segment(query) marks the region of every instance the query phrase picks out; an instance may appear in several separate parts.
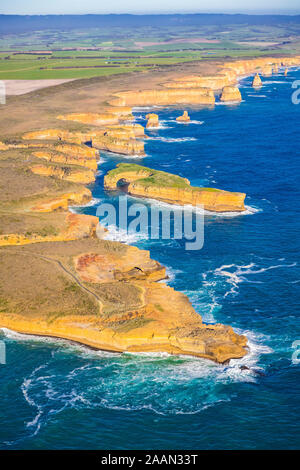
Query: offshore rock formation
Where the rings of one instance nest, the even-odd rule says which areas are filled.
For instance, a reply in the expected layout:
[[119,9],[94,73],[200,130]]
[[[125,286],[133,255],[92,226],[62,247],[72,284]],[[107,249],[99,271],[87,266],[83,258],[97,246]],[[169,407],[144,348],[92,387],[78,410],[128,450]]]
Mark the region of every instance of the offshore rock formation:
[[147,114],[146,117],[147,121],[146,128],[155,128],[159,127],[159,118],[157,114],[151,113],[149,114]]
[[[203,323],[200,315],[195,312],[186,296],[163,284],[153,282],[165,278],[165,270],[161,265],[150,258],[149,252],[115,242],[104,241],[88,238],[83,244],[81,240],[50,243],[28,244],[25,251],[22,247],[3,248],[0,254],[0,264],[6,268],[0,272],[2,307],[0,314],[0,326],[23,333],[65,338],[100,349],[121,352],[163,352],[198,356],[220,363],[226,362],[233,358],[243,357],[246,353],[246,338],[235,333],[231,327],[218,324],[208,325]],[[17,285],[22,284],[22,297],[15,289],[11,290],[10,279],[14,279]],[[25,265],[27,282],[22,282]],[[45,298],[46,302],[40,303]]]
[[262,86],[262,81],[258,73],[257,73],[254,78],[253,81],[252,85],[254,88],[258,88]]
[[184,110],[183,115],[177,117],[176,120],[176,121],[181,122],[189,122],[190,120],[190,118],[187,111],[185,111]]
[[240,212],[245,210],[244,202],[245,194],[220,190],[220,189],[192,187],[187,179],[168,173],[151,169],[134,164],[129,164],[121,163],[114,169],[110,171],[105,175],[104,182],[105,188],[111,190],[116,190],[120,185],[124,185],[127,189],[128,194],[141,197],[151,198],[174,204],[184,205],[189,204],[194,206],[201,205],[205,209],[209,211],[222,212]]
[[84,184],[89,184],[95,182],[95,176],[93,170],[83,169],[76,169],[75,167],[61,166],[53,166],[37,165],[30,168],[33,173],[44,176],[48,176],[53,177],[72,182]]
[[237,87],[231,86],[227,86],[225,87],[224,87],[221,95],[220,100],[224,102],[238,102],[242,101],[242,97],[240,91]]
[[144,106],[159,105],[163,106],[167,105],[184,104],[194,104],[213,105],[215,101],[213,90],[209,88],[201,88],[195,89],[191,88],[185,89],[180,88],[178,89],[156,90],[147,90],[134,92],[130,91],[116,94],[116,97],[108,102],[113,106]]
[[97,154],[97,149],[109,151],[116,153],[132,155],[144,155],[144,142],[141,140],[137,140],[137,137],[144,137],[144,130],[142,126],[137,124],[125,124],[123,125],[112,125],[103,129],[91,130],[87,130],[86,132],[76,131],[67,131],[59,129],[50,129],[31,132],[23,135],[23,140],[56,140],[64,142],[79,144],[90,142],[94,148],[92,149],[86,146],[87,151],[91,151],[91,155]]

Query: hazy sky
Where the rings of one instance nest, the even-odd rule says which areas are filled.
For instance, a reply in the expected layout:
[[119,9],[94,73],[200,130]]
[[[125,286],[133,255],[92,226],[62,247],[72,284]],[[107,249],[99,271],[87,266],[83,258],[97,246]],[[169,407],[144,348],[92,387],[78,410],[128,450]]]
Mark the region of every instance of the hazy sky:
[[180,12],[241,12],[245,11],[260,12],[273,12],[280,11],[293,13],[300,12],[300,4],[299,0],[213,0],[206,1],[200,0],[152,0],[148,1],[134,0],[47,0],[0,0],[0,13],[5,14],[63,14],[68,13],[72,14],[93,13],[117,13],[121,12],[134,13],[146,13],[161,12],[165,13]]

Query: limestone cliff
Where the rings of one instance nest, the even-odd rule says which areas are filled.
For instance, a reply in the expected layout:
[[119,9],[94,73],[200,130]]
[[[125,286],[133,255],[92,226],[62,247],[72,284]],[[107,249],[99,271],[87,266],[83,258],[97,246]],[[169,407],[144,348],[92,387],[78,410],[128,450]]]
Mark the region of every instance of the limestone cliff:
[[145,155],[144,146],[143,140],[138,140],[135,138],[135,134],[132,129],[129,131],[121,128],[119,129],[108,129],[104,131],[102,135],[99,134],[93,138],[93,146],[98,149],[104,150],[108,150],[110,152],[118,153],[126,155]]
[[221,95],[220,100],[224,102],[238,102],[242,101],[242,97],[240,91],[237,87],[229,86],[225,86],[227,87],[224,87]]
[[102,113],[104,114],[96,113],[72,113],[74,114],[61,115],[57,116],[57,119],[70,121],[74,121],[86,124],[90,124],[98,126],[108,125],[115,124],[119,123],[119,118],[117,114],[110,113]]
[[190,120],[190,118],[187,111],[185,111],[184,110],[183,115],[177,117],[176,120],[176,121],[181,122],[189,122]]
[[104,182],[105,188],[113,190],[117,189],[120,184],[127,185],[127,190],[129,194],[136,196],[157,199],[173,204],[185,205],[202,206],[208,211],[221,212],[239,212],[245,210],[244,202],[245,194],[225,191],[217,189],[192,187],[187,179],[161,171],[154,170],[134,164],[126,164],[122,163],[105,175]]
[[262,68],[262,74],[263,76],[268,77],[272,75],[273,71],[273,67],[271,65],[267,65]]
[[159,127],[159,118],[157,114],[151,113],[149,114],[147,114],[146,117],[147,121],[146,128],[155,128]]

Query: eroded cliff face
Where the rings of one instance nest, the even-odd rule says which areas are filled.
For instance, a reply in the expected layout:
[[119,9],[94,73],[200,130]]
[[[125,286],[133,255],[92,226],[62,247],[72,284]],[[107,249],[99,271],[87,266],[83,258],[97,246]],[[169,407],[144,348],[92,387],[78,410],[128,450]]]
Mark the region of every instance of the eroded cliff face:
[[189,116],[187,111],[185,111],[184,110],[183,115],[177,117],[176,120],[176,121],[181,122],[189,122],[190,120],[190,116]]
[[213,105],[215,101],[213,90],[208,88],[200,88],[196,89],[190,88],[181,88],[177,89],[155,90],[147,90],[143,91],[118,93],[115,98],[111,99],[109,103],[113,106],[142,106],[159,105],[164,106],[164,105],[187,104],[194,104]]
[[185,205],[202,206],[205,210],[217,212],[239,212],[245,210],[244,202],[245,194],[220,190],[211,188],[202,188],[192,187],[187,179],[174,175],[133,164],[119,164],[116,169],[110,171],[104,178],[104,184],[106,189],[116,190],[118,187],[118,182],[122,181],[128,184],[127,190],[129,194],[136,196],[156,199],[173,204]]
[[261,72],[263,76],[268,77],[272,76],[273,70],[273,69],[272,65],[267,65],[262,68]]
[[[144,143],[142,139],[144,136],[144,128],[138,124],[120,124],[116,125],[110,125],[103,128],[96,129],[92,129],[86,132],[74,131],[67,131],[59,129],[50,129],[31,132],[23,135],[23,140],[56,140],[62,143],[55,148],[62,152],[68,142],[79,145],[90,141],[93,148],[81,145],[81,146],[87,149],[85,153],[82,157],[83,161],[87,161],[84,157],[88,156],[94,160],[94,164],[88,165],[89,169],[97,163],[96,156],[99,149],[109,151],[116,153],[132,155],[144,155]],[[57,157],[52,161],[59,161]]]
[[258,88],[262,86],[262,82],[260,77],[258,73],[257,73],[254,78],[253,81],[252,85],[254,88]]
[[242,97],[240,91],[238,87],[228,86],[227,86],[223,88],[220,100],[224,102],[238,102],[242,101]]

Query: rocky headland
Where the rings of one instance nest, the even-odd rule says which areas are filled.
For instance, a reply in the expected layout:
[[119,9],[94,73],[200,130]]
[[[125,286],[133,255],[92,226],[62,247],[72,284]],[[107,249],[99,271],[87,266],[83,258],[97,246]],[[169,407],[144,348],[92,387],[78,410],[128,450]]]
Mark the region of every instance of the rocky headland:
[[186,205],[190,204],[194,206],[201,205],[205,210],[217,212],[240,212],[245,210],[244,201],[246,195],[242,193],[230,192],[212,188],[207,188],[193,187],[187,179],[182,177],[161,171],[155,170],[135,164],[121,163],[114,169],[110,171],[105,175],[104,182],[105,188],[109,190],[115,190],[123,186],[129,194],[140,197],[152,198],[173,204]]

